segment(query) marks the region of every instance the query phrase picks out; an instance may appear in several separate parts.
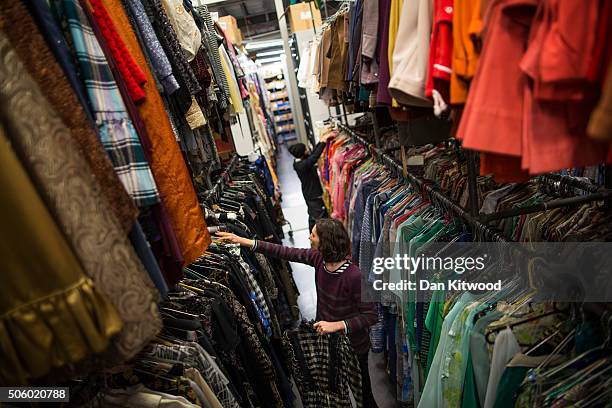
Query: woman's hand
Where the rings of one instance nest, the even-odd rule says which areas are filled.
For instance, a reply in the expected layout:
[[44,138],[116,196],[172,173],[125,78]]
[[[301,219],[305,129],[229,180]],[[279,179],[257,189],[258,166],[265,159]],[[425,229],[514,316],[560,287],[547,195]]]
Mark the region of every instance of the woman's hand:
[[318,321],[313,326],[319,334],[328,334],[346,330],[345,329],[345,325],[343,321],[330,322],[324,321]]
[[222,240],[226,242],[238,244],[244,247],[253,247],[254,241],[247,238],[244,238],[232,233],[226,232],[218,231],[215,235]]
[[320,141],[324,143],[325,143],[330,140],[332,140],[335,136],[336,135],[332,132],[329,132],[325,134],[321,136],[320,137]]

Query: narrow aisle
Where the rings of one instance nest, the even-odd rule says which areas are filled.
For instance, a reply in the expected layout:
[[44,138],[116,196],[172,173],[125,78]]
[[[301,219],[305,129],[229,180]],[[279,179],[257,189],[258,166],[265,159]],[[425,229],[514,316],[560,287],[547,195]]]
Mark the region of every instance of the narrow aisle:
[[[310,247],[309,237],[307,207],[302,195],[300,181],[293,168],[293,158],[284,143],[280,147],[277,157],[277,173],[279,178],[280,188],[283,195],[282,208],[286,219],[291,223],[293,230],[293,238],[289,238],[289,234],[285,234],[284,244],[297,247]],[[370,375],[373,388],[373,392],[379,408],[396,408],[400,404],[394,399],[395,387],[390,381],[382,353],[378,354],[370,353]],[[306,319],[314,319],[316,315],[316,304],[317,296],[314,278],[314,269],[306,265],[291,263],[294,278],[300,292],[298,303],[302,316]]]
[[[277,169],[282,197],[282,207],[285,218],[291,223],[293,234],[292,239],[286,232],[283,244],[291,246],[305,248],[310,248],[307,207],[302,194],[300,181],[293,167],[293,158],[287,149],[287,144],[282,144],[277,155]],[[314,268],[304,264],[291,263],[294,279],[300,293],[298,304],[303,318],[310,320],[314,319],[316,315],[316,306],[317,296],[315,284]]]

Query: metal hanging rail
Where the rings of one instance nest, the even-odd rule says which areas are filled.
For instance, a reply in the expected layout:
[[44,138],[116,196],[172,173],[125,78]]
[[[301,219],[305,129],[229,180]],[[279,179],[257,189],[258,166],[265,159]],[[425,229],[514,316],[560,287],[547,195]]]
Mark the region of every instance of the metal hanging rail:
[[608,190],[599,192],[584,196],[580,196],[557,199],[521,208],[515,208],[490,214],[481,214],[478,218],[485,223],[495,220],[527,214],[544,211],[556,208],[578,205],[596,201],[600,201],[612,198],[612,191]]
[[[548,174],[540,176],[541,180],[557,182],[565,186],[578,189],[591,194],[572,197],[561,198],[521,208],[514,208],[489,214],[479,214],[475,205],[471,205],[471,211],[467,211],[445,195],[436,187],[423,179],[412,174],[403,175],[402,166],[395,159],[380,149],[373,148],[375,152],[382,160],[386,167],[395,173],[398,177],[406,180],[428,195],[432,201],[436,201],[444,207],[496,241],[509,241],[502,233],[485,224],[491,221],[544,211],[562,207],[573,206],[598,201],[605,201],[610,202],[612,198],[612,190],[597,186],[570,176],[555,174]],[[367,146],[372,146],[369,142],[346,126],[339,123],[339,127],[345,131],[356,141]],[[470,187],[470,202],[475,203],[475,189]]]
[[579,179],[570,176],[558,174],[551,173],[539,176],[538,178],[546,182],[557,182],[561,185],[566,185],[566,186],[581,190],[585,192],[594,193],[601,191],[601,187]]
[[[403,174],[402,165],[396,161],[393,157],[374,148],[385,167],[399,178],[408,182],[413,185],[416,189],[426,196],[436,205],[462,219],[476,230],[495,242],[510,242],[501,232],[486,225],[481,222],[460,206],[440,191],[432,184],[427,182],[423,179],[412,174]],[[356,141],[366,146],[371,146],[365,139],[346,126],[339,124],[337,125],[346,132]]]

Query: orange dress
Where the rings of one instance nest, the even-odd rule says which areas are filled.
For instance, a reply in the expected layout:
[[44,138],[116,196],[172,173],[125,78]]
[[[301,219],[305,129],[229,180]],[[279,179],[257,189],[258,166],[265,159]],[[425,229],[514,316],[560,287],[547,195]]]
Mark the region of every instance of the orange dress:
[[152,144],[150,165],[162,199],[167,210],[176,234],[186,264],[193,262],[206,250],[211,240],[189,173],[171,127],[168,116],[152,75],[120,0],[105,0],[104,3],[114,24],[132,56],[145,74],[147,81],[144,86],[147,97],[138,107],[139,112],[146,128]]

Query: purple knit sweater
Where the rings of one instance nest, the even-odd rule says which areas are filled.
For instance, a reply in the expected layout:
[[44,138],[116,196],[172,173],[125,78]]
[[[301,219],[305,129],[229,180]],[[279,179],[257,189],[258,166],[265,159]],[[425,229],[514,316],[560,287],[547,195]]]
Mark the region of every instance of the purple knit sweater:
[[361,302],[361,273],[358,267],[352,264],[340,274],[332,274],[325,269],[322,255],[318,250],[287,247],[262,241],[257,241],[256,251],[272,257],[310,265],[315,268],[315,277],[317,292],[317,321],[345,321],[348,331],[348,335],[355,350],[358,354],[368,353],[370,344],[368,328],[377,322],[377,315],[374,304]]

